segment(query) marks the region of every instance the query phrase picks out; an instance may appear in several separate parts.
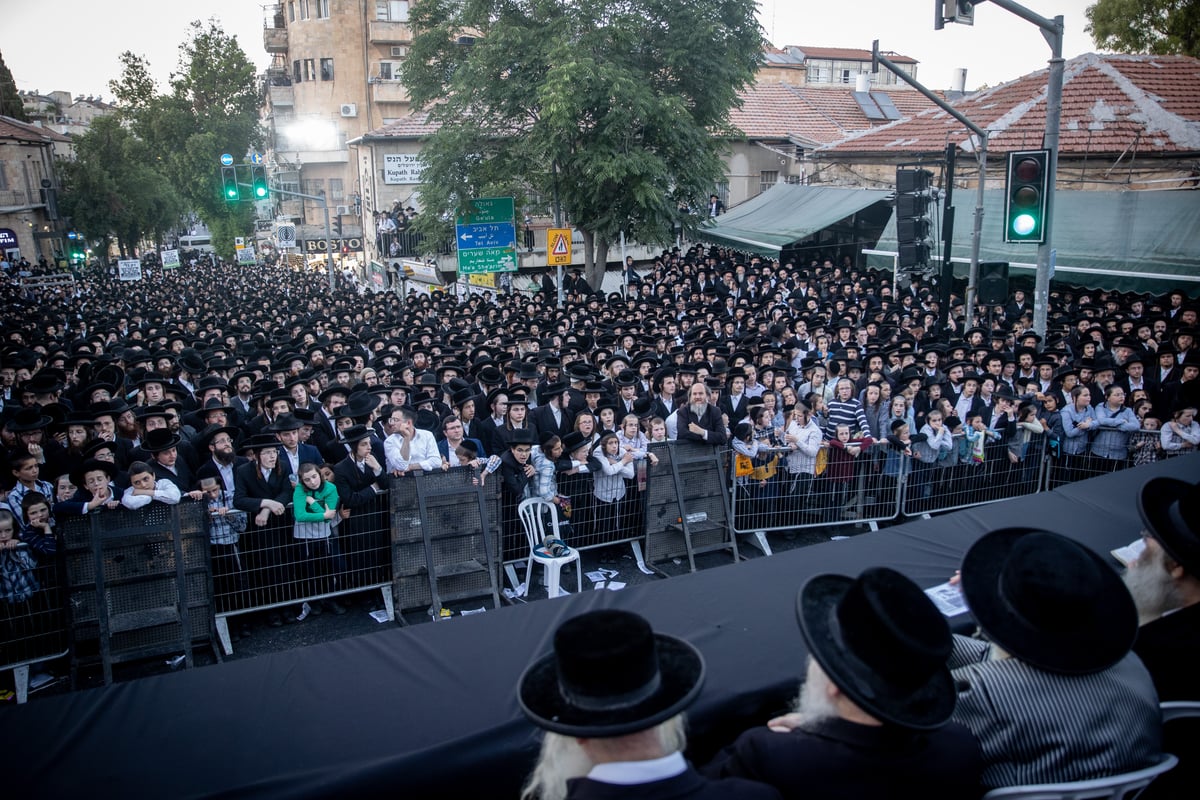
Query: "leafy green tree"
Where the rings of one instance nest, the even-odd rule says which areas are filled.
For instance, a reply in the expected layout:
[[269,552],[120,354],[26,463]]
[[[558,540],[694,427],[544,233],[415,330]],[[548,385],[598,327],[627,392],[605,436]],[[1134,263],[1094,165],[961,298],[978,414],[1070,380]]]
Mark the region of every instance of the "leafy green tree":
[[0,54],[0,115],[8,116],[24,122],[29,122],[16,86],[15,79]]
[[1200,0],[1100,0],[1086,9],[1088,21],[1087,29],[1098,47],[1125,53],[1176,54],[1200,57]]
[[75,138],[75,159],[59,163],[64,188],[61,204],[64,214],[71,218],[73,226],[89,240],[102,242],[101,252],[106,252],[114,237],[122,255],[131,255],[137,243],[150,236],[161,242],[162,235],[178,223],[183,206],[167,181],[155,168],[156,162],[143,141],[134,136],[116,117],[109,116],[96,119],[85,133]]
[[194,21],[188,39],[181,45],[179,67],[170,77],[169,91],[159,95],[144,59],[129,52],[122,54],[123,71],[120,78],[109,85],[138,138],[155,154],[155,163],[181,199],[205,221],[213,234],[214,246],[219,254],[228,258],[234,256],[233,237],[249,234],[252,226],[252,207],[248,202],[229,206],[221,195],[219,156],[223,153],[242,155],[261,144],[262,136],[258,121],[259,93],[255,68],[234,37],[226,34],[214,19],[204,23]]
[[402,74],[416,108],[425,108],[441,127],[423,146],[422,202],[432,213],[420,215],[425,232],[444,236],[453,216],[472,197],[513,194],[522,207],[532,197],[558,197],[571,222],[583,232],[587,282],[598,289],[609,247],[621,232],[646,244],[671,241],[675,223],[690,228],[695,218],[680,212],[681,203],[702,204],[723,172],[721,157],[738,91],[753,80],[764,43],[752,0],[712,0],[703,4],[667,0],[423,0],[412,9],[413,46]]

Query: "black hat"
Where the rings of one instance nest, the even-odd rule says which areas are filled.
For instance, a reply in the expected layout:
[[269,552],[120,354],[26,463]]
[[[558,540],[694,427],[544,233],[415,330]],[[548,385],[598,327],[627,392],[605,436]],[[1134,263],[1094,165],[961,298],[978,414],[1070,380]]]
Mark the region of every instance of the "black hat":
[[519,680],[518,699],[523,712],[539,727],[565,735],[590,738],[615,737],[646,730],[682,712],[699,694],[705,675],[704,661],[697,649],[682,639],[654,632],[644,618],[627,610],[605,609],[585,613],[564,622],[554,634],[554,652],[533,663]]
[[118,469],[115,463],[100,459],[88,458],[75,470],[70,475],[72,484],[82,489],[84,485],[83,477],[88,472],[96,470],[103,470],[107,475],[110,481],[115,480],[118,473]]
[[1172,559],[1183,567],[1186,572],[1192,575],[1200,575],[1200,485],[1195,485],[1176,479],[1165,477],[1156,477],[1147,481],[1140,491],[1138,497],[1138,506],[1142,519],[1148,530]]
[[539,403],[548,403],[549,399],[563,394],[569,388],[569,384],[565,381],[556,381],[547,384],[539,389],[537,393]]
[[47,428],[53,421],[50,416],[42,414],[40,408],[32,406],[22,408],[16,412],[7,424],[8,429],[15,433],[28,432]]
[[1138,619],[1134,602],[1118,575],[1101,556],[1072,540],[1048,531],[1025,528],[1005,528],[985,534],[967,552],[962,565],[962,584],[965,600],[986,636],[1015,657],[1039,669],[1063,674],[1086,674],[1106,669],[1127,655],[1137,633]]
[[588,443],[588,437],[579,431],[573,430],[562,437],[563,452],[568,455]]
[[152,453],[156,453],[168,450],[178,445],[181,437],[166,428],[159,428],[146,433],[141,442],[141,447],[147,452]]
[[268,433],[259,433],[249,438],[238,447],[238,452],[243,453],[279,447],[279,440],[274,436]]
[[211,442],[218,434],[223,433],[228,435],[233,443],[236,443],[241,434],[241,430],[234,426],[220,426],[213,424],[200,431],[196,440],[199,445],[203,448],[207,448]]
[[352,444],[369,437],[372,431],[366,425],[360,424],[356,424],[349,427],[342,432],[340,441],[345,444]]
[[263,430],[267,432],[276,433],[288,431],[298,430],[303,426],[303,422],[298,418],[291,414],[280,414],[271,425],[266,426]]
[[863,710],[882,721],[912,729],[927,730],[939,727],[949,719],[955,707],[955,687],[946,663],[953,645],[948,624],[922,590],[910,579],[890,568],[868,568],[856,579],[834,574],[817,575],[807,581],[797,596],[797,616],[810,652],[835,685]]
[[510,448],[515,445],[532,445],[536,443],[534,435],[532,430],[528,428],[521,428],[510,431],[507,437],[507,444]]

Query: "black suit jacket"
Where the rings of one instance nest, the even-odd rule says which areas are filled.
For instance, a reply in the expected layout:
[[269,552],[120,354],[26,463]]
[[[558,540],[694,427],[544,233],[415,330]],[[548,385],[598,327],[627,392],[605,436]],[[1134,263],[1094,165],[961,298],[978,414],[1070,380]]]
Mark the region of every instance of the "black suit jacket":
[[[372,488],[376,485],[386,489],[386,468],[377,476],[369,469],[360,472],[353,459],[347,457],[338,462],[333,469],[338,496],[339,507],[348,509],[352,512],[371,508],[378,495]],[[381,466],[386,462],[380,462]]]
[[817,800],[839,798],[905,799],[924,796],[935,786],[939,797],[967,798],[978,797],[983,764],[976,738],[961,724],[951,722],[936,730],[922,733],[891,726],[866,726],[835,718],[807,724],[785,735],[760,727],[748,730],[715,758],[702,772],[712,778],[742,777],[772,785],[786,796]]
[[553,415],[549,406],[539,406],[531,412],[530,420],[539,435],[549,432],[556,434],[561,438],[573,429],[575,415],[569,409],[563,409],[561,413],[561,423],[555,424]]
[[[717,445],[727,443],[727,438],[721,418],[722,413],[717,407],[710,404],[706,406],[704,413],[697,417],[692,413],[690,406],[683,404],[679,407],[677,414],[677,439],[681,441],[699,441]],[[692,433],[689,429],[689,423],[695,422],[709,432],[706,440],[702,435]]]
[[778,800],[782,796],[772,787],[739,779],[707,780],[689,766],[686,771],[675,777],[643,784],[623,785],[604,783],[583,778],[568,779],[567,800],[622,800],[628,798],[640,798],[646,800],[675,800],[679,798],[688,798],[692,800]]
[[252,516],[258,513],[263,499],[274,500],[285,505],[292,501],[293,488],[286,472],[278,466],[271,473],[269,480],[265,480],[256,463],[249,461],[235,469],[235,485],[234,506]]

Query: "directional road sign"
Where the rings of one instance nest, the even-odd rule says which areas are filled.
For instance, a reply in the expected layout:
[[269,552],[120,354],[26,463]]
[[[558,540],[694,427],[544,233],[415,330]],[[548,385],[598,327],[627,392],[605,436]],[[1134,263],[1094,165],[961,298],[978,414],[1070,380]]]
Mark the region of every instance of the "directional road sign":
[[516,232],[513,197],[500,198],[479,198],[469,201],[467,209],[456,220],[456,236],[458,251],[459,272],[465,274],[515,271],[517,267],[516,242]]
[[233,165],[233,158],[231,154],[225,153],[220,156],[220,163],[224,166],[229,166]]

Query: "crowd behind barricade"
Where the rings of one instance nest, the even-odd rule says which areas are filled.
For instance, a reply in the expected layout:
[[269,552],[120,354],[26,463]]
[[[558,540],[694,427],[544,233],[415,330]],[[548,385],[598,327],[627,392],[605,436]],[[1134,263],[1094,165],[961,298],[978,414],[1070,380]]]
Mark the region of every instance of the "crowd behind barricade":
[[[602,296],[573,281],[559,310],[549,275],[535,294],[451,296],[331,293],[321,277],[269,266],[196,265],[127,284],[89,273],[69,291],[38,298],[3,286],[3,474],[10,476],[0,519],[0,623],[4,632],[41,590],[60,547],[55,525],[68,518],[184,502],[206,504],[217,610],[265,606],[269,625],[340,610],[339,592],[376,584],[386,572],[388,482],[438,471],[471,470],[477,482],[500,481],[504,525],[514,527],[516,505],[535,496],[558,506],[579,540],[640,530],[638,496],[662,441],[704,442],[729,454],[740,532],[887,515],[901,488],[917,513],[945,495],[1041,480],[1044,454],[1050,486],[1195,449],[1200,444],[1197,309],[1180,290],[1156,297],[1076,290],[1054,292],[1046,340],[1031,331],[1032,309],[1022,291],[989,313],[990,327],[964,328],[961,302],[952,299],[949,328],[938,330],[937,294],[921,283],[895,288],[887,275],[821,257],[796,266],[697,248],[664,253],[623,295]],[[1129,653],[1134,606],[1091,554],[1054,534],[1007,531],[987,536],[967,555],[962,578],[972,610],[1000,651],[954,638],[916,590],[888,570],[809,584],[802,599],[801,631],[813,655],[799,712],[746,735],[708,767],[708,775],[765,781],[786,792],[828,784],[832,796],[913,786],[979,787],[1108,773],[1151,763],[1159,751],[1153,681],[1186,698],[1170,648],[1195,641],[1196,487],[1158,484],[1142,492],[1149,554],[1128,580],[1144,623],[1192,628],[1138,642],[1151,674]],[[622,616],[563,627],[551,656],[522,679],[521,704],[532,720],[577,742],[586,758],[569,760],[549,736],[530,793],[562,797],[566,770],[594,763],[593,780],[624,785],[682,779],[692,788],[678,796],[774,796],[735,782],[715,791],[683,763],[677,715],[698,692],[704,670],[689,645],[654,636],[642,622]],[[1078,745],[1082,761],[1038,745],[1046,731]],[[993,691],[1039,700],[1001,708],[978,699]],[[290,599],[320,595],[329,599],[288,609]],[[1115,731],[1106,709],[1129,711]],[[629,761],[653,761],[630,780]]]

